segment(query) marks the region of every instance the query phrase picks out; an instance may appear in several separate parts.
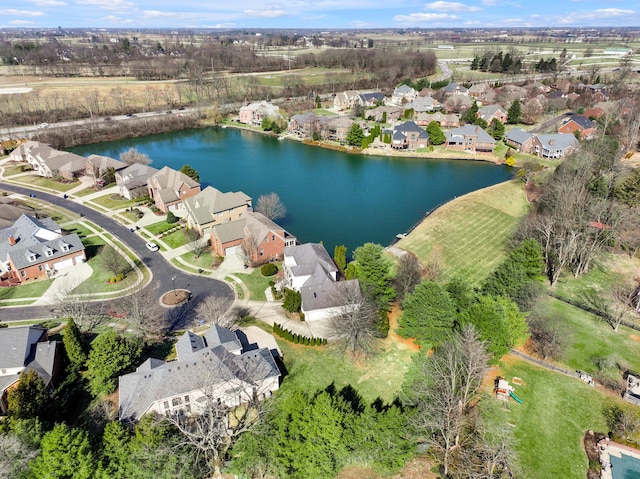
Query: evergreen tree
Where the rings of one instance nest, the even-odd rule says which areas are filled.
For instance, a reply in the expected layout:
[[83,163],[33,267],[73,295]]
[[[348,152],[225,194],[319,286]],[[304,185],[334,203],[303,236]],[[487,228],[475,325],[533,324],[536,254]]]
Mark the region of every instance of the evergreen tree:
[[521,122],[521,106],[520,101],[517,99],[513,101],[508,110],[507,123],[510,124],[516,124]]
[[199,173],[194,168],[187,164],[186,164],[181,167],[180,172],[186,175],[194,180],[194,181],[199,182],[200,180]]
[[89,380],[89,388],[92,394],[97,396],[102,393],[109,394],[116,389],[118,376],[134,365],[142,351],[142,343],[140,338],[127,338],[117,335],[113,330],[101,334],[93,341],[87,362],[87,376]]
[[364,136],[362,129],[358,123],[354,123],[349,130],[346,137],[346,141],[348,145],[356,147],[361,147]]
[[434,120],[427,125],[426,130],[429,135],[429,140],[431,144],[436,145],[441,145],[445,143],[446,137],[441,128],[438,122]]
[[455,307],[446,290],[436,282],[430,281],[424,281],[418,285],[412,293],[407,295],[403,303],[403,313],[399,321],[400,326],[399,333],[404,337],[412,337],[423,343],[438,344],[452,332],[456,318]]
[[346,268],[347,263],[346,252],[347,254],[347,249],[345,245],[336,245],[334,248],[334,254],[333,258],[336,264],[340,270],[344,272]]
[[32,369],[28,369],[23,371],[20,375],[18,385],[9,390],[7,395],[8,407],[8,412],[10,416],[18,419],[46,419],[50,404],[50,396],[46,388],[44,381],[36,371]]
[[41,443],[41,454],[31,463],[30,476],[40,479],[93,479],[96,466],[94,455],[91,449],[87,433],[81,430],[72,428],[63,423],[55,425],[53,429],[44,436]]
[[285,288],[284,294],[283,307],[285,310],[293,313],[300,312],[301,308],[301,294],[293,289]]
[[474,123],[477,118],[477,114],[479,109],[476,101],[474,101],[472,105],[467,110],[461,118],[464,122],[470,124],[474,124]]
[[505,128],[502,122],[496,118],[493,118],[487,129],[487,133],[492,136],[495,140],[499,140],[503,138],[505,132]]
[[68,360],[69,359],[72,369],[79,370],[83,368],[87,359],[87,355],[82,335],[73,319],[69,319],[63,333],[63,343]]

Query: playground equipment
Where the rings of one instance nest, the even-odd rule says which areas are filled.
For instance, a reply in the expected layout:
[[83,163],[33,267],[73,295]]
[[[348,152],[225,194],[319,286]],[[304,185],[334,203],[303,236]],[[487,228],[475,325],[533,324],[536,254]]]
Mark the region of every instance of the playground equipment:
[[508,381],[500,377],[499,376],[496,380],[495,388],[496,398],[508,403],[510,397],[520,404],[523,404],[522,400],[513,393],[514,387],[510,385]]

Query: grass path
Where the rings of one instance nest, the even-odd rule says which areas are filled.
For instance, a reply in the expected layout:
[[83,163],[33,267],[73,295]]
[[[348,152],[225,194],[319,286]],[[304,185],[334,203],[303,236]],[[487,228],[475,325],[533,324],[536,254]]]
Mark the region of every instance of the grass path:
[[405,238],[395,246],[414,252],[418,257],[423,265],[437,257],[442,266],[445,278],[459,276],[466,279],[473,284],[479,284],[503,259],[507,252],[507,242],[528,210],[528,205],[522,183],[516,180],[507,182],[477,191],[456,199],[441,207],[428,217]]

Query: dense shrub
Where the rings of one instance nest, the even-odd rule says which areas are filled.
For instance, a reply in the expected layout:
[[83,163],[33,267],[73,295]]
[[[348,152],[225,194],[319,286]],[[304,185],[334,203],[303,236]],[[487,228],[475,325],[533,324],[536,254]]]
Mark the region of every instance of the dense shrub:
[[261,266],[261,274],[264,276],[271,276],[275,275],[278,271],[278,269],[276,265],[272,263],[268,263]]

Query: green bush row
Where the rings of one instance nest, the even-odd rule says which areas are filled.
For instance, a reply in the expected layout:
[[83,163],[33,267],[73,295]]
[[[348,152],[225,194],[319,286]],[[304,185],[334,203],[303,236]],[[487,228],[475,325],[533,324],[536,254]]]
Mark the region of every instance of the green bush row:
[[300,344],[314,346],[323,345],[327,344],[327,338],[319,338],[315,337],[311,338],[294,333],[291,331],[282,327],[279,323],[274,323],[273,329],[273,333],[278,336],[282,338],[295,344]]

